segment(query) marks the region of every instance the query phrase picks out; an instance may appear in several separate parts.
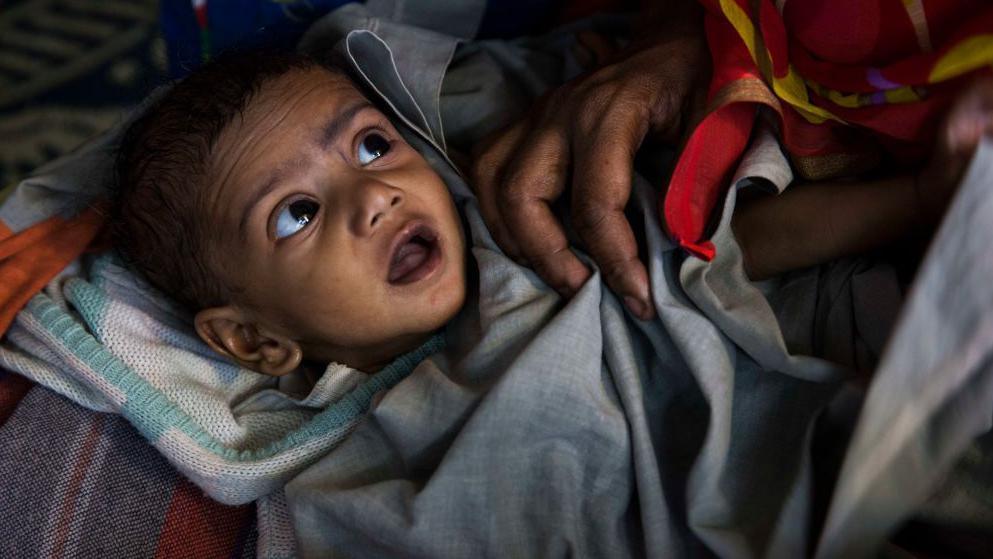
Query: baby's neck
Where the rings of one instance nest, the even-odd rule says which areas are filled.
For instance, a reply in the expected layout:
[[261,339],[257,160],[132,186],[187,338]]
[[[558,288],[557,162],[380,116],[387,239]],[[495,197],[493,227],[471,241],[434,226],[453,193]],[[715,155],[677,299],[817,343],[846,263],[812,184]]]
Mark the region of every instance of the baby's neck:
[[426,343],[436,332],[428,332],[409,335],[394,339],[384,343],[369,347],[347,348],[308,344],[302,347],[306,362],[325,365],[317,368],[322,372],[328,363],[339,363],[367,373],[373,373],[378,372],[401,356],[413,351]]

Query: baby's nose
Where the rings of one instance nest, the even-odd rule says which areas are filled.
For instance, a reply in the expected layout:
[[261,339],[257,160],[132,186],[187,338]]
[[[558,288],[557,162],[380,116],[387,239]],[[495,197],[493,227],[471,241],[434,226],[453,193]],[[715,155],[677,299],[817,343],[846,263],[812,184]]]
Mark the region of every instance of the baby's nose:
[[391,212],[403,204],[404,198],[402,191],[387,184],[376,181],[363,185],[357,212],[353,226],[359,235],[369,234],[377,229]]
[[392,195],[389,199],[387,206],[382,209],[382,211],[378,211],[373,214],[370,223],[370,227],[375,227],[382,218],[388,213],[390,209],[402,204],[402,196],[398,193]]

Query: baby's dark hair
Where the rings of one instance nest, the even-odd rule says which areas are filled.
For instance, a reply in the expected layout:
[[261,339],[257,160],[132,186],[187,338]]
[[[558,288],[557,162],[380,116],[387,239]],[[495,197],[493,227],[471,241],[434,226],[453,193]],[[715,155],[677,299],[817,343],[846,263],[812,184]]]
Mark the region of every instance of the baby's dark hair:
[[343,73],[328,63],[297,53],[266,51],[242,51],[219,56],[176,84],[127,129],[120,144],[117,160],[117,180],[110,220],[110,232],[118,251],[129,264],[145,276],[152,284],[194,311],[227,303],[235,287],[222,285],[212,265],[210,219],[205,219],[206,181],[210,158],[217,139],[226,126],[241,114],[264,85],[292,71],[320,67],[337,74]]

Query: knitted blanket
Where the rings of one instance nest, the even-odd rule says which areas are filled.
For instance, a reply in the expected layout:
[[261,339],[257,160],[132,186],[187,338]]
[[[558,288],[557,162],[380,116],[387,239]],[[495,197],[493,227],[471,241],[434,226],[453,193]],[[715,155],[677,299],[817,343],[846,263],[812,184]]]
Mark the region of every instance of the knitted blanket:
[[339,364],[331,364],[312,389],[297,396],[280,390],[274,378],[243,369],[212,355],[191,329],[191,318],[107,254],[88,263],[88,277],[68,277],[36,297],[19,314],[0,355],[0,365],[23,374],[89,408],[122,414],[185,475],[222,503],[247,503],[278,489],[289,476],[342,441],[366,408],[374,394],[393,386],[426,357],[438,351],[444,343],[440,336],[372,376]]

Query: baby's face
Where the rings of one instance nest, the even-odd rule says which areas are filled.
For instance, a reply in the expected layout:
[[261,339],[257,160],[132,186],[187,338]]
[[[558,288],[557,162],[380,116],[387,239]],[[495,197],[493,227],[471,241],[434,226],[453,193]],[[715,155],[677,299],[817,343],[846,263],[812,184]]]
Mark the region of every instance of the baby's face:
[[422,156],[402,139],[387,118],[344,78],[321,69],[295,70],[265,85],[243,112],[218,137],[207,179],[211,189],[207,207],[218,233],[212,246],[225,283],[236,287],[235,302],[251,319],[299,343],[306,358],[321,361],[338,361],[357,368],[373,369],[420,344],[457,313],[465,298],[464,243],[460,221],[446,186]]

